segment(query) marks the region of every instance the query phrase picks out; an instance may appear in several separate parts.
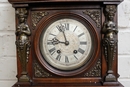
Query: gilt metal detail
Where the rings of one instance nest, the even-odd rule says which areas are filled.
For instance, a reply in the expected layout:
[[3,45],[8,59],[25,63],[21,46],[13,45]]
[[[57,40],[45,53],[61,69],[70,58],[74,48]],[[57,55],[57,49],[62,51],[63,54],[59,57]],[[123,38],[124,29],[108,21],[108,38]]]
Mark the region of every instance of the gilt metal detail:
[[48,12],[40,11],[41,12],[37,11],[32,11],[31,15],[32,23],[32,27],[33,25],[32,29],[36,29],[34,28],[36,27],[38,23],[43,17],[48,15]]
[[92,18],[92,19],[96,24],[99,29],[101,26],[101,22],[100,18],[101,14],[100,15],[100,10],[86,10],[82,12],[87,15],[91,18]]
[[116,78],[113,73],[112,67],[114,58],[115,58],[115,54],[117,50],[116,51],[117,45],[117,35],[118,31],[116,25],[114,21],[114,17],[116,12],[116,6],[114,5],[106,5],[106,8],[103,10],[105,10],[104,12],[105,18],[106,18],[104,23],[103,26],[102,32],[104,35],[103,41],[104,51],[105,56],[107,64],[107,74],[105,78],[105,81],[108,82],[112,81],[116,81]]
[[27,71],[27,65],[29,56],[30,46],[31,46],[30,42],[29,37],[31,34],[31,32],[27,23],[27,9],[25,8],[19,8],[16,10],[16,14],[18,19],[18,23],[17,28],[15,33],[16,33],[17,38],[16,43],[18,54],[21,64],[22,69],[21,78],[20,76],[19,81],[26,81],[26,82],[30,80],[27,74],[28,74]]
[[47,72],[43,69],[42,69],[40,65],[35,61],[34,64],[34,76],[38,78],[42,77],[43,78],[52,77],[52,75]]
[[95,77],[93,76],[100,77],[101,75],[101,59],[99,59],[93,68],[88,72],[83,75],[86,77]]

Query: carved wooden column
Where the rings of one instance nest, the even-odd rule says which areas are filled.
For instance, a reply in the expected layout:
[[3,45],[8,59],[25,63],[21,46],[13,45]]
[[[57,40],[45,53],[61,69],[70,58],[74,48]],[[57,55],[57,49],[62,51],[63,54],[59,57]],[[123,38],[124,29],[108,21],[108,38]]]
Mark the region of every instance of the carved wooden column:
[[115,75],[114,74],[113,69],[112,71],[113,67],[113,61],[115,57],[115,54],[117,50],[116,51],[117,43],[117,34],[118,32],[117,27],[114,21],[114,17],[116,12],[116,5],[106,5],[106,7],[104,9],[104,14],[106,19],[105,20],[103,27],[102,32],[104,35],[103,44],[104,48],[104,52],[107,64],[107,75],[105,77],[105,82],[116,82],[116,80],[117,80]]
[[27,68],[28,58],[29,58],[28,55],[29,57],[30,45],[31,45],[30,42],[29,37],[31,34],[31,32],[29,28],[27,23],[27,19],[28,13],[26,8],[17,8],[16,10],[17,20],[18,18],[18,23],[16,31],[17,40],[16,43],[18,54],[18,58],[19,58],[22,70],[20,78],[18,80],[21,82],[28,82],[30,80],[28,74]]

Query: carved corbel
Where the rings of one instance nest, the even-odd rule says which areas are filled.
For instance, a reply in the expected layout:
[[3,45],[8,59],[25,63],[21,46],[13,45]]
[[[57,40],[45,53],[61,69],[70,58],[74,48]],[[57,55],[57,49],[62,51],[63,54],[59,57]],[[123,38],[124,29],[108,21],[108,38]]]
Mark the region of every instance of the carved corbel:
[[113,62],[115,55],[115,54],[117,50],[116,51],[117,43],[117,35],[118,31],[116,25],[114,21],[114,17],[116,12],[116,5],[106,5],[104,13],[105,17],[106,18],[104,23],[103,26],[102,32],[104,35],[103,41],[104,51],[105,56],[107,65],[107,75],[105,77],[105,82],[116,82],[116,77],[114,76],[112,68],[113,68]]
[[16,44],[19,58],[21,65],[22,70],[21,75],[19,79],[20,82],[26,82],[30,81],[28,74],[27,67],[29,53],[31,44],[30,43],[29,37],[31,34],[31,32],[27,23],[27,15],[28,13],[26,8],[17,8],[16,11],[16,15],[18,20],[18,24],[16,28],[16,32],[15,32],[17,37]]

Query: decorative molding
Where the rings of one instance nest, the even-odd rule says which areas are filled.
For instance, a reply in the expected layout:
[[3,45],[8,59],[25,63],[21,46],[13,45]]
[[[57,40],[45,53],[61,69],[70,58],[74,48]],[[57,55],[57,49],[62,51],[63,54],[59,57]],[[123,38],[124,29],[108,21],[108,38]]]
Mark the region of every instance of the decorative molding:
[[114,73],[112,69],[113,61],[115,57],[115,53],[117,52],[116,47],[117,49],[117,34],[118,32],[117,27],[114,21],[114,17],[116,12],[116,5],[106,5],[105,10],[104,8],[104,12],[105,18],[106,18],[104,23],[103,26],[102,32],[104,35],[103,42],[104,50],[104,54],[106,59],[107,65],[107,74],[105,78],[105,81],[108,82],[112,81],[116,81],[116,78],[113,73]]
[[99,59],[93,68],[88,72],[83,75],[86,77],[94,77],[95,76],[96,77],[100,77],[101,75],[101,59]]
[[31,15],[32,23],[32,29],[36,29],[34,28],[36,27],[38,23],[43,17],[48,15],[48,12],[40,11],[32,11]]
[[38,78],[42,77],[43,78],[51,77],[53,76],[41,68],[41,67],[35,60],[34,62],[34,66],[33,64],[34,68],[34,76]]
[[99,29],[101,26],[101,18],[100,20],[101,17],[100,10],[87,10],[83,11],[83,13],[89,16],[96,24]]
[[16,14],[18,19],[18,23],[16,31],[16,34],[17,38],[16,43],[18,54],[21,64],[22,69],[21,78],[20,76],[19,81],[29,82],[28,81],[30,80],[27,74],[28,74],[27,69],[27,65],[29,56],[31,43],[30,42],[29,37],[31,34],[31,32],[27,23],[27,14],[28,12],[26,8],[17,8],[16,10]]

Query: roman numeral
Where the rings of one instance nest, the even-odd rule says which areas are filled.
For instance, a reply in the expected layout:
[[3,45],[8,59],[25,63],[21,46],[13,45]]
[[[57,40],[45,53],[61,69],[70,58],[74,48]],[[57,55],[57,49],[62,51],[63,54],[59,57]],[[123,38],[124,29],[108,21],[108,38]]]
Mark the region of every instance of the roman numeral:
[[80,36],[84,35],[84,33],[80,33],[82,34],[78,35],[78,37],[82,37]]
[[85,51],[83,49],[79,48],[78,51],[79,52],[82,54],[84,54]]
[[74,56],[78,61],[78,59],[74,54]]
[[65,31],[64,30],[62,26],[59,25],[55,27],[61,32]]
[[50,35],[55,36],[57,35],[50,33]]
[[53,45],[52,42],[47,42],[47,45]]
[[65,23],[65,29],[68,30],[69,30],[69,23]]
[[74,33],[77,28],[77,25],[73,31]]
[[65,56],[65,63],[69,63],[69,60],[67,56]]
[[80,45],[87,45],[87,42],[83,41],[85,42],[80,42]]
[[66,30],[64,29],[69,30],[69,23],[65,23],[64,25],[61,24],[55,27],[61,32],[64,32]]
[[51,54],[52,56],[54,54],[56,49],[55,48],[55,47],[49,50],[49,51]]
[[60,53],[58,56],[57,54],[56,60],[60,61],[61,57]]

